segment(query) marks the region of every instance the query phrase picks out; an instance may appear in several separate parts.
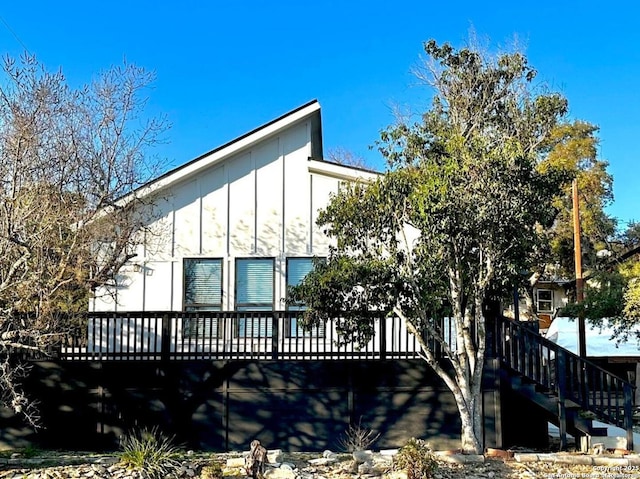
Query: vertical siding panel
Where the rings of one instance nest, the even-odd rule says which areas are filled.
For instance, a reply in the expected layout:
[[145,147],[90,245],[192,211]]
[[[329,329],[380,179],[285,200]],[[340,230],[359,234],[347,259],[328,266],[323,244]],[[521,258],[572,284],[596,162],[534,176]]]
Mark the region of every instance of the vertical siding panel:
[[318,218],[319,211],[327,206],[331,194],[337,192],[339,187],[339,180],[336,178],[312,173],[313,189],[311,193],[312,212],[311,227],[312,234],[313,254],[323,256],[327,254],[329,244],[329,240],[323,233],[321,229],[316,226],[316,222]]
[[282,159],[279,154],[278,138],[274,138],[253,150],[255,168],[256,210],[255,216],[256,228],[255,251],[258,256],[266,256],[273,257],[278,256],[282,250],[281,236],[283,215],[282,208],[281,191],[283,190]]
[[200,221],[201,200],[199,192],[199,185],[196,179],[185,184],[175,191],[174,202],[175,207],[174,232],[175,239],[174,256],[180,256],[197,255],[200,250],[200,233],[199,229]]
[[253,254],[255,237],[255,173],[250,152],[230,159],[227,164],[229,172],[229,202],[228,206],[229,212],[229,255],[234,256],[245,256]]
[[288,131],[282,136],[285,167],[284,197],[285,209],[285,230],[284,251],[286,256],[296,256],[306,255],[308,247],[309,215],[309,184],[307,180],[309,174],[308,169],[308,156],[310,149],[310,143],[309,132],[305,123]]
[[223,257],[227,254],[228,240],[228,197],[226,167],[224,164],[200,176],[200,181],[202,196],[202,249],[201,254],[206,257]]

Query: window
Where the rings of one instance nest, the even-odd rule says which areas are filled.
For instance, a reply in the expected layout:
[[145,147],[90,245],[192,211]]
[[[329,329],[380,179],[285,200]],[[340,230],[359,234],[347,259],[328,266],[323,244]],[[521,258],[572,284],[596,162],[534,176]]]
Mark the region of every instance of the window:
[[536,293],[536,306],[538,312],[553,312],[553,303],[554,305],[553,296],[553,291],[545,289],[538,289]]
[[[286,272],[287,282],[287,295],[290,286],[298,285],[313,268],[313,262],[312,258],[287,258]],[[295,317],[291,317],[286,326],[286,332],[289,337],[318,336],[324,336],[324,324],[310,330],[306,330],[301,327]],[[295,310],[301,311],[305,309],[305,305],[288,305],[288,311]]]
[[[185,259],[183,264],[184,268],[184,311],[221,311],[222,307],[222,259],[215,259],[196,258],[198,259]],[[190,337],[219,337],[221,332],[218,326],[218,318],[186,319],[184,325],[184,335]]]
[[[274,289],[274,258],[269,258],[236,259],[236,311],[273,311]],[[237,334],[242,337],[271,337],[273,321],[271,316],[266,317],[259,314],[251,314],[243,318],[239,318],[237,326]]]

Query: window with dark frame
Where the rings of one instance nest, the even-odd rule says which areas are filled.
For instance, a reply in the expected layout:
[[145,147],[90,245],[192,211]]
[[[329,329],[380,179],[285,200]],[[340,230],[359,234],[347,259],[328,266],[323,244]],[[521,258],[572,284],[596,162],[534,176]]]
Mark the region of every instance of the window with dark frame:
[[[287,295],[289,294],[289,288],[298,285],[313,268],[313,258],[303,257],[289,257],[286,263],[286,273]],[[325,328],[324,324],[308,329],[304,329],[299,323],[297,318],[293,317],[289,317],[285,327],[285,334],[289,337],[324,337],[325,333]],[[304,311],[307,307],[303,304],[292,305],[287,304],[287,311]]]
[[265,316],[256,312],[267,311],[272,312],[274,308],[274,258],[238,258],[236,262],[235,287],[236,311],[248,311],[257,313],[239,317],[236,326],[236,336],[241,337],[272,337],[273,320],[272,315]]
[[[191,312],[222,311],[222,259],[217,258],[185,258],[183,262],[184,274],[184,311]],[[186,337],[211,338],[220,338],[222,332],[217,318],[207,317],[205,313],[202,317],[185,319],[183,326],[183,333]]]

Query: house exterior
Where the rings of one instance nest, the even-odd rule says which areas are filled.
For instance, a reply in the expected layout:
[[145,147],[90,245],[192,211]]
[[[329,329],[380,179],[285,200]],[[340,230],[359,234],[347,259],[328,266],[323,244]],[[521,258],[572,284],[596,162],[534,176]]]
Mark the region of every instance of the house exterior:
[[[254,439],[288,450],[322,450],[335,447],[333,440],[360,419],[382,434],[377,447],[398,448],[412,437],[424,437],[449,449],[458,443],[460,424],[456,402],[446,383],[425,364],[415,337],[397,317],[376,317],[374,336],[367,345],[336,345],[337,330],[331,320],[309,331],[300,331],[297,322],[298,309],[286,307],[287,287],[300,281],[312,266],[312,258],[327,256],[331,240],[315,225],[318,214],[344,182],[375,180],[377,173],[322,161],[321,111],[317,101],[312,101],[144,185],[135,195],[148,201],[138,214],[147,221],[134,257],[125,265],[115,283],[96,292],[89,309],[88,328],[82,323],[79,335],[70,334],[56,358],[45,357],[32,369],[29,392],[43,407],[43,433],[16,426],[17,415],[1,410],[0,444],[13,444],[24,439],[61,448],[61,437],[68,449],[118,447],[123,433],[144,424],[159,425],[194,448],[232,450],[243,448]],[[482,395],[485,447],[546,444],[548,415],[558,422],[561,434],[593,434],[591,423],[565,410],[565,398],[631,431],[631,384],[616,378],[519,324],[497,316],[489,329]],[[596,394],[582,395],[589,385],[579,382],[596,376],[611,387]],[[554,378],[568,377],[570,372],[585,371],[577,380],[575,391]],[[539,309],[554,308],[554,296],[539,295]],[[444,339],[455,343],[455,331],[443,323]]]
[[[568,302],[568,289],[571,285],[571,281],[560,279],[541,279],[532,287],[532,298],[541,332],[547,331],[553,320]],[[526,300],[523,296],[518,296],[518,318],[523,321],[533,321],[536,319],[531,316]],[[515,309],[512,304],[509,309],[505,314],[511,317],[515,317]]]
[[322,161],[321,109],[318,101],[312,101],[268,123],[167,173],[146,186],[141,194],[155,198],[147,232],[134,258],[124,268],[112,293],[98,292],[91,304],[91,311],[158,311],[270,309],[285,309],[286,285],[297,281],[310,267],[311,257],[327,255],[329,240],[315,223],[319,210],[327,205],[330,197],[344,181],[372,180],[377,173]]
[[[287,287],[298,283],[311,268],[313,257],[326,257],[331,241],[316,224],[317,216],[344,182],[375,180],[378,173],[322,160],[321,108],[318,102],[314,100],[150,182],[136,193],[149,204],[141,214],[148,219],[135,256],[121,271],[115,284],[97,291],[90,305],[90,312],[202,312],[203,318],[179,318],[172,325],[172,350],[204,347],[215,349],[224,348],[223,339],[236,341],[235,350],[259,349],[263,351],[273,348],[267,338],[302,335],[294,317],[279,322],[272,312],[286,310]],[[144,345],[147,351],[161,349],[161,321],[98,318],[90,320],[88,351],[138,350]],[[252,312],[226,321],[204,312]],[[264,339],[263,344],[240,345],[238,338]],[[186,344],[195,337],[210,339],[208,346]],[[328,330],[314,332],[330,343],[335,342]]]

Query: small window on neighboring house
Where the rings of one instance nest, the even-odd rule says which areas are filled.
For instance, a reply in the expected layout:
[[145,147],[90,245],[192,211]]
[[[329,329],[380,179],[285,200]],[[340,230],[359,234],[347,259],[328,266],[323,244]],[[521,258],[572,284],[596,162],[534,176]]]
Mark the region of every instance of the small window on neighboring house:
[[[236,260],[236,311],[273,311],[274,291],[274,258],[249,258]],[[273,324],[272,315],[262,315],[258,313],[239,318],[236,329],[237,335],[241,337],[271,337]]]
[[536,305],[538,312],[543,312],[548,313],[553,312],[553,303],[554,305],[553,296],[553,291],[545,289],[538,289],[536,293],[537,304]]
[[[222,259],[195,258],[184,260],[184,309],[189,312],[196,311],[222,311]],[[184,334],[189,337],[220,337],[220,330],[217,318],[207,318],[205,313],[203,318],[185,320],[184,327]]]
[[[298,285],[313,268],[313,262],[312,258],[287,258],[286,272],[287,282],[287,295],[289,287]],[[295,317],[291,317],[286,325],[285,330],[288,337],[320,336],[324,336],[324,324],[309,330],[303,329]],[[288,305],[287,308],[290,311],[303,311],[306,307],[302,304],[297,305]]]

